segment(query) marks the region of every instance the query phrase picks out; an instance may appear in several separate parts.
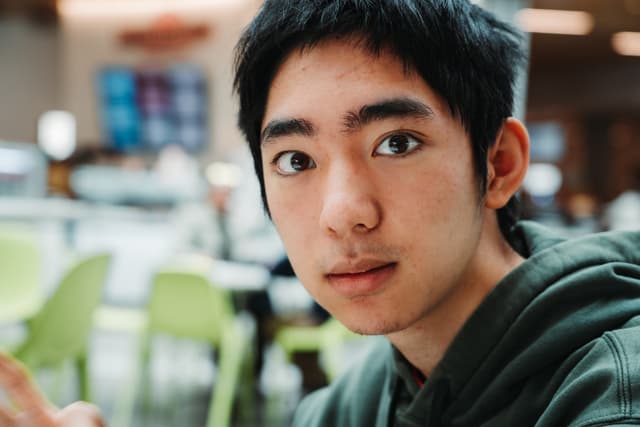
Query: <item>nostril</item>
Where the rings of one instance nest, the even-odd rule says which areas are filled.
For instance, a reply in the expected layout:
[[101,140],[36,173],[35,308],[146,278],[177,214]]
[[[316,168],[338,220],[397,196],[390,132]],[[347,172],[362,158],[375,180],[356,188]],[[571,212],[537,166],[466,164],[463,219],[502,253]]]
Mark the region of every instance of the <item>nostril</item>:
[[365,224],[361,223],[354,225],[354,231],[359,232],[365,232],[370,230],[370,227]]
[[341,237],[353,233],[363,234],[370,231],[378,227],[381,219],[381,215],[379,207],[373,198],[360,196],[358,197],[335,197],[335,194],[331,201],[325,204],[320,217],[321,225],[330,235]]

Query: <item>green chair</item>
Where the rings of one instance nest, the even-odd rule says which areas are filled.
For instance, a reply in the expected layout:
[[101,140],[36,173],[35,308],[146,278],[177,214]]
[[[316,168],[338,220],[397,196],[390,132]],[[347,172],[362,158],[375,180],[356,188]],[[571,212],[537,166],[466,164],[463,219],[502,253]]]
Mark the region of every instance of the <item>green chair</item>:
[[41,284],[42,280],[42,256],[35,235],[30,231],[16,227],[8,228],[2,227],[0,231],[0,325],[21,322],[33,316],[39,309],[44,301]]
[[80,397],[84,400],[91,401],[87,360],[88,337],[93,325],[93,314],[99,303],[110,260],[110,255],[102,254],[83,258],[72,266],[64,276],[55,291],[29,323],[29,330],[26,339],[13,354],[32,370],[47,367],[62,369],[68,361],[74,362],[79,374]]
[[321,364],[328,382],[331,382],[341,371],[343,364],[343,359],[342,350],[346,341],[355,338],[360,338],[357,334],[352,333],[334,318],[330,318],[322,324],[318,326],[285,326],[280,328],[276,334],[274,341],[284,352],[287,360],[290,362],[294,353],[301,352],[318,352],[321,357]]
[[146,342],[143,346],[143,365],[148,367],[150,358],[150,342],[154,334],[162,333],[177,337],[193,339],[208,343],[217,351],[218,374],[214,383],[207,418],[206,427],[226,427],[230,425],[232,411],[241,375],[249,371],[250,337],[245,326],[235,317],[229,294],[223,290],[212,285],[203,273],[192,271],[165,270],[155,274],[148,309],[148,329]]
[[[276,332],[274,339],[274,347],[277,364],[292,363],[293,355],[297,353],[318,353],[320,365],[328,382],[333,381],[342,371],[345,366],[344,352],[345,346],[349,340],[362,337],[348,330],[334,318],[330,318],[318,326],[281,326]],[[281,390],[276,389],[266,391],[265,413],[268,420],[274,424],[281,425],[286,422],[293,408],[291,391],[282,392]],[[280,360],[281,356],[285,360]],[[297,404],[294,400],[293,405]]]

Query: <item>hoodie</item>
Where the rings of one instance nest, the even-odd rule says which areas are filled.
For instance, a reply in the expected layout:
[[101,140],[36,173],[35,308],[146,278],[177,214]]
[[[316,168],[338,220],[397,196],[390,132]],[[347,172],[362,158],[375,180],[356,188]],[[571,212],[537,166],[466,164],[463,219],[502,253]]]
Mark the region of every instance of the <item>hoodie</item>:
[[409,364],[385,338],[374,339],[367,357],[328,387],[311,394],[301,402],[294,417],[294,426],[371,427],[375,426],[416,427],[551,427],[640,426],[640,232],[607,232],[566,240],[557,237],[544,227],[531,222],[522,222],[517,226],[513,245],[527,260],[502,279],[468,319],[422,387],[418,386]]

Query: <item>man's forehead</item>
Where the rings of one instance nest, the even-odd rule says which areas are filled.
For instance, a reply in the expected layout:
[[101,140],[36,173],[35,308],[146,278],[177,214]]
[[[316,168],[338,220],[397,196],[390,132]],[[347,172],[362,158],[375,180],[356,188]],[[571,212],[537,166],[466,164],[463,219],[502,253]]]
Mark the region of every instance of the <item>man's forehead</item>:
[[339,36],[330,37],[316,41],[298,45],[291,49],[285,54],[274,72],[274,76],[278,75],[283,68],[292,64],[301,69],[306,69],[309,63],[318,59],[329,58],[334,59],[338,57],[343,59],[343,64],[352,68],[359,66],[366,68],[380,61],[401,65],[407,76],[417,74],[415,68],[404,60],[388,45],[377,47],[371,46],[363,36],[355,35]]
[[336,113],[357,115],[362,108],[391,100],[413,100],[426,106],[421,110],[442,111],[443,101],[422,78],[418,73],[408,67],[390,50],[372,52],[362,44],[349,39],[329,39],[304,48],[297,47],[286,57],[275,74],[270,86],[262,126],[274,119],[308,119],[314,116],[318,106],[311,98],[321,98],[327,103],[326,93],[332,94]]

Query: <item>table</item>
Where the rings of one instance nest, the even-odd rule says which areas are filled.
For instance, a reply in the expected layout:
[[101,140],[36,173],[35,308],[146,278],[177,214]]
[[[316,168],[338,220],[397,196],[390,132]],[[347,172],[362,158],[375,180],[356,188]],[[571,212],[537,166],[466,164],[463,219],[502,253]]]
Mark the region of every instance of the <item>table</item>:
[[235,292],[253,292],[265,290],[271,279],[270,271],[263,265],[219,260],[214,260],[209,270],[209,279],[213,285]]

